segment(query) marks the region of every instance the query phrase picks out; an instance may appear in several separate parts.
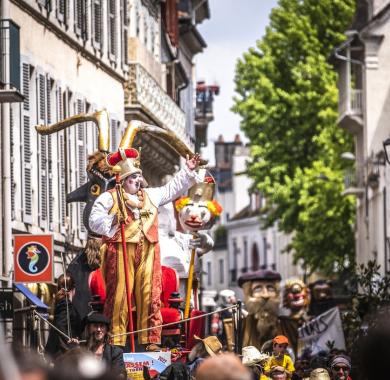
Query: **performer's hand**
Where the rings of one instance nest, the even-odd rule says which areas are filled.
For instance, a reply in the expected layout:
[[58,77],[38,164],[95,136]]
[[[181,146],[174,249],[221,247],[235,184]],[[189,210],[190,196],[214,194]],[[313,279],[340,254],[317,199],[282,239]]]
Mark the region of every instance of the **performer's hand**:
[[201,159],[199,154],[197,152],[190,160],[188,153],[186,156],[186,164],[187,166],[191,171],[197,169],[200,163]]
[[80,344],[79,340],[75,338],[72,338],[68,340],[67,343],[67,344],[72,345],[78,345]]

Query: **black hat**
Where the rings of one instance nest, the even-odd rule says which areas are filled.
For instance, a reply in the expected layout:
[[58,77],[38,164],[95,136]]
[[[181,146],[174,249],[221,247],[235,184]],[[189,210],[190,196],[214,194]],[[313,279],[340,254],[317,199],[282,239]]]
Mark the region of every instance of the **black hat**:
[[261,280],[268,281],[281,281],[281,276],[278,272],[270,270],[258,270],[258,271],[247,273],[243,275],[238,278],[238,284],[241,288],[245,282]]
[[111,322],[109,318],[108,318],[104,315],[98,312],[90,312],[84,319],[84,326],[87,326],[88,324],[95,323],[99,323],[107,325],[107,327],[109,327]]

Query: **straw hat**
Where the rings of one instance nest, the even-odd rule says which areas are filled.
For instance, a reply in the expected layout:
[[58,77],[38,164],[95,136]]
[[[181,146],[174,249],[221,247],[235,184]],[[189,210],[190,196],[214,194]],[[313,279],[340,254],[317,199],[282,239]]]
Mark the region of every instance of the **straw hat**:
[[195,340],[202,341],[206,350],[209,354],[211,356],[215,356],[221,352],[222,350],[222,345],[218,338],[215,336],[209,336],[203,339],[199,337],[196,335],[194,335]]
[[318,368],[311,371],[309,380],[330,380],[330,378],[329,374],[327,370],[323,368]]
[[270,357],[266,354],[260,352],[256,347],[252,346],[247,346],[242,348],[242,364],[249,366],[260,362],[268,359]]

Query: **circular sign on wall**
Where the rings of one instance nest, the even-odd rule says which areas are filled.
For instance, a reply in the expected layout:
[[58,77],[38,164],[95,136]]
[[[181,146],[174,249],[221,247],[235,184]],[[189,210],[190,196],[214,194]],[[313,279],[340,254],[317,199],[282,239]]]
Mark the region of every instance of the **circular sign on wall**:
[[19,267],[21,271],[28,275],[33,276],[37,276],[46,270],[50,263],[50,256],[47,248],[43,245],[37,242],[29,242],[21,247],[17,253],[16,262]]
[[54,253],[53,246],[53,235],[45,234],[41,235],[37,234],[14,234],[14,283],[33,283],[44,282],[49,283],[53,282],[53,257]]

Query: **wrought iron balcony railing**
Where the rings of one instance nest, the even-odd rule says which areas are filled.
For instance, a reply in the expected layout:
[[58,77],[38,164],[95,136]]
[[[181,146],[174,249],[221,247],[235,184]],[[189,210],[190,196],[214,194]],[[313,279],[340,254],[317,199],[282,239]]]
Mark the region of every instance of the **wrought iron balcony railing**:
[[173,131],[184,142],[191,147],[192,144],[189,135],[186,130],[185,114],[181,109],[161,87],[151,75],[139,63],[131,63],[129,66],[129,78],[126,97],[126,108],[136,108],[140,109],[146,114],[157,122],[162,127]]

